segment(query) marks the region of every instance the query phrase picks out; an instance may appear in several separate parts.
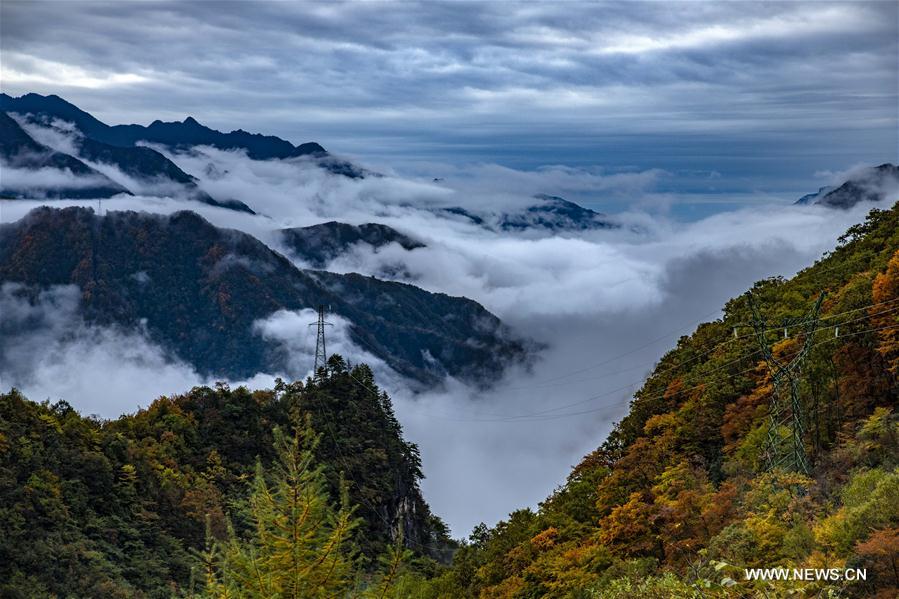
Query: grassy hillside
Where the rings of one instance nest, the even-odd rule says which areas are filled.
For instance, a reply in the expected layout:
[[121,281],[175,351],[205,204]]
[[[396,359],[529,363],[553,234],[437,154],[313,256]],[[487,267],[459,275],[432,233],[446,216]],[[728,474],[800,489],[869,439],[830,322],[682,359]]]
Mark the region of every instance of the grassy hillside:
[[[445,574],[422,589],[422,597],[664,597],[783,596],[794,590],[801,596],[895,597],[899,582],[899,420],[895,409],[899,392],[899,205],[889,210],[876,210],[842,237],[836,250],[790,280],[772,279],[759,282],[750,290],[772,330],[765,335],[777,358],[788,361],[805,341],[796,326],[784,337],[780,324],[785,319],[802,319],[821,291],[826,291],[819,328],[812,339],[799,390],[805,414],[803,444],[812,466],[808,474],[766,468],[767,415],[774,384],[752,327],[747,293],[728,302],[721,320],[704,324],[662,358],[609,438],[570,472],[567,482],[535,510],[519,510],[492,528],[477,528]],[[774,567],[867,568],[866,582],[746,582],[743,567]]]

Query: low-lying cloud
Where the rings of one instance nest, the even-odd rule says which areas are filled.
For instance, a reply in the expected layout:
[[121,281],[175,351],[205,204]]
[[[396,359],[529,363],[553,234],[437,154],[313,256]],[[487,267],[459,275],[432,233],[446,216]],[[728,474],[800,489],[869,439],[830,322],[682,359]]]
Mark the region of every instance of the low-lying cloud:
[[28,197],[41,197],[50,190],[65,188],[70,189],[89,189],[107,186],[110,182],[101,176],[76,174],[66,168],[43,167],[35,169],[19,167],[0,159],[0,170],[2,170],[2,189],[17,192]]
[[140,332],[87,326],[78,313],[80,290],[74,286],[59,286],[37,291],[12,283],[4,283],[0,288],[0,331],[4,336],[0,357],[0,381],[4,390],[17,386],[31,400],[66,400],[84,413],[112,417],[144,407],[155,397],[184,391],[204,381],[193,368],[174,359]]
[[[168,213],[190,206],[217,225],[245,230],[290,257],[276,229],[337,220],[353,223],[381,222],[423,241],[427,247],[408,251],[395,244],[375,250],[359,244],[326,267],[337,272],[391,273],[431,291],[467,296],[483,304],[519,334],[546,345],[531,370],[512,366],[492,390],[476,390],[453,380],[428,392],[414,393],[394,373],[348,340],[348,322],[334,316],[328,330],[329,352],[339,352],[355,362],[372,362],[380,383],[390,392],[408,437],[422,448],[425,497],[460,537],[481,521],[492,523],[517,507],[536,504],[564,479],[570,466],[602,442],[614,422],[625,414],[630,396],[662,354],[700,322],[716,318],[725,301],[767,276],[792,274],[819,258],[848,226],[863,219],[871,204],[864,203],[846,211],[779,203],[721,213],[688,223],[637,208],[614,215],[620,228],[577,232],[517,234],[491,231],[467,221],[443,218],[432,209],[447,204],[503,210],[517,193],[503,194],[495,187],[506,171],[490,168],[436,182],[394,175],[357,180],[334,176],[305,161],[252,161],[237,153],[201,148],[189,154],[168,154],[182,168],[200,179],[200,187],[218,199],[239,198],[262,214],[255,216],[174,199],[134,197],[106,201],[103,206]],[[158,347],[124,333],[89,331],[80,326],[75,329],[37,328],[54,331],[48,354],[23,353],[23,361],[37,364],[25,389],[32,398],[63,397],[84,411],[114,416],[161,393],[182,391],[203,381],[189,366],[168,360]],[[286,373],[260,373],[249,385],[268,386],[275,376],[305,377],[311,370],[315,344],[314,311],[278,312],[254,324],[257,333],[297,358]],[[541,174],[523,176],[511,187],[543,184],[539,191],[553,193],[552,183],[571,177],[551,169]],[[616,182],[630,189],[637,207],[657,173]],[[2,221],[16,220],[40,202],[3,202]],[[592,184],[616,194],[615,180],[598,174]],[[58,305],[47,314],[64,313]],[[558,408],[575,403],[577,410]],[[522,192],[521,204],[532,200]]]

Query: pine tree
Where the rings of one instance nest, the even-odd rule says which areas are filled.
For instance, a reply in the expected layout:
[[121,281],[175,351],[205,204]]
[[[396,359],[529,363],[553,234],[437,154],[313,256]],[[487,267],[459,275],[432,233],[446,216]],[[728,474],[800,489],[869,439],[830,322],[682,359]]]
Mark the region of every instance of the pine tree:
[[226,598],[307,599],[343,596],[353,585],[354,553],[350,544],[350,534],[357,524],[348,500],[346,485],[342,485],[340,506],[330,505],[322,466],[315,466],[313,455],[319,440],[307,423],[291,438],[286,438],[280,430],[274,431],[278,460],[269,477],[258,464],[250,496],[245,507],[245,517],[252,534],[247,540],[239,537],[230,525],[227,541],[210,546],[204,554],[206,588],[202,597]]

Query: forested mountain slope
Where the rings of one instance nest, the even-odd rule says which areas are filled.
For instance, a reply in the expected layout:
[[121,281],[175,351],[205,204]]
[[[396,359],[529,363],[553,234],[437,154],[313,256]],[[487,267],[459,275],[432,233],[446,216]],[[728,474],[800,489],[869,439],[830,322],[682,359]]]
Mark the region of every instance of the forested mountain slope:
[[338,356],[332,356],[327,373],[318,381],[279,383],[273,391],[198,387],[182,395],[160,398],[146,409],[109,422],[81,416],[65,402],[35,404],[14,390],[0,396],[0,596],[5,597],[181,597],[189,587],[204,587],[203,563],[199,553],[207,544],[207,533],[214,539],[227,540],[231,524],[240,538],[254,536],[244,499],[251,493],[257,458],[262,468],[275,471],[274,429],[288,433],[308,421],[320,440],[313,452],[315,468],[322,468],[328,497],[337,505],[344,480],[353,518],[361,518],[353,532],[346,557],[359,577],[377,569],[388,544],[401,541],[419,556],[414,560],[417,569],[432,569],[451,550],[443,523],[431,514],[419,491],[420,465],[417,447],[404,441],[387,395],[380,392],[367,365],[350,367]]
[[[799,327],[788,328],[786,339],[780,324],[785,318],[802,319],[821,292],[826,292],[819,325],[803,367],[799,396],[805,413],[803,443],[811,464],[810,473],[766,469],[765,444],[773,382],[752,327],[747,293],[728,302],[721,320],[704,324],[664,356],[631,403],[630,411],[606,441],[572,470],[566,483],[534,511],[520,509],[492,528],[480,527],[455,557],[453,569],[429,584],[427,597],[663,597],[783,596],[801,589],[805,596],[894,597],[899,584],[899,422],[896,412],[899,385],[899,203],[890,210],[873,210],[864,223],[850,229],[833,252],[789,280],[773,279],[759,282],[750,291],[773,330],[765,334],[777,358],[786,361],[796,354],[804,340]],[[745,581],[743,567],[867,568],[866,582]]]
[[185,211],[166,216],[122,211],[97,216],[91,209],[75,207],[59,210],[41,206],[17,222],[0,225],[0,281],[19,284],[17,295],[30,301],[51,286],[76,285],[81,295],[77,314],[90,324],[144,329],[153,341],[206,375],[240,381],[259,372],[291,372],[293,356],[283,346],[260,334],[256,323],[282,310],[297,311],[324,305],[350,322],[352,341],[410,379],[431,385],[448,375],[486,383],[510,361],[527,357],[522,343],[510,338],[500,320],[472,300],[428,292],[413,286],[353,274],[343,275],[297,269],[289,260],[243,232],[215,227],[196,213]]

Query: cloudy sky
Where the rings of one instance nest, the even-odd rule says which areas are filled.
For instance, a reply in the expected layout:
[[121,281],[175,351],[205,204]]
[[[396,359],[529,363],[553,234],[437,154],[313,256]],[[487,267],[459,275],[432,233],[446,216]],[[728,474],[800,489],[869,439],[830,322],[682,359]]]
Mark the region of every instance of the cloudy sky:
[[[666,194],[687,214],[703,215],[716,206],[794,198],[831,182],[832,174],[857,165],[897,161],[897,52],[899,5],[895,2],[786,2],[452,3],[176,2],[49,2],[6,0],[2,3],[2,86],[4,93],[57,93],[110,123],[180,120],[189,114],[215,128],[270,132],[297,142],[317,140],[331,150],[376,167],[423,175],[480,163],[527,170],[555,164],[605,175],[656,169],[655,191]],[[611,208],[600,190],[579,190],[573,198],[597,208]]]

